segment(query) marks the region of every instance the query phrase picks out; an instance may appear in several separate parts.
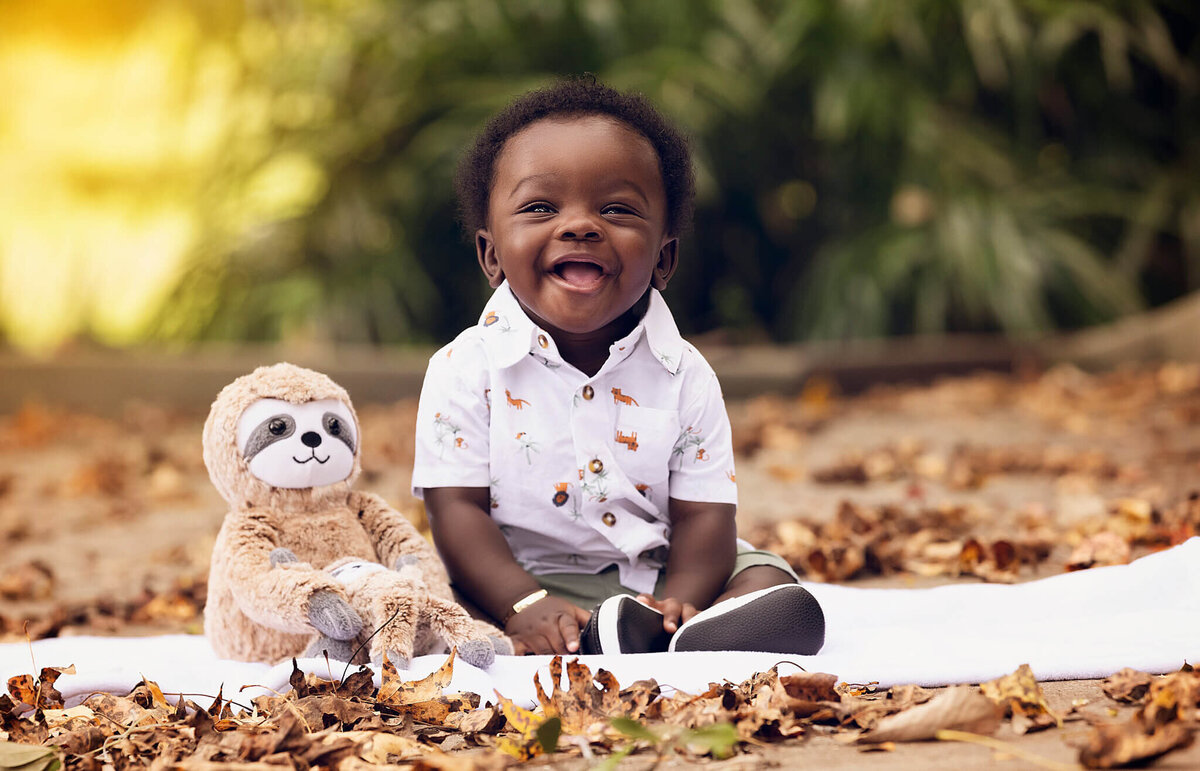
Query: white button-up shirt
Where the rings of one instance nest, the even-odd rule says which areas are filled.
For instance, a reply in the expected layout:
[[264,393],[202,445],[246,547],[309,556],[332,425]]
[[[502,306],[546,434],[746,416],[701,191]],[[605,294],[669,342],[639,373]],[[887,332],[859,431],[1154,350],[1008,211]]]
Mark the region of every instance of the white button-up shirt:
[[641,592],[652,592],[669,545],[668,499],[736,504],[736,488],[730,426],[716,375],[697,350],[681,338],[670,311],[657,290],[652,290],[648,310],[636,329],[610,347],[609,358],[595,376],[589,377],[561,359],[552,337],[527,318],[506,283],[495,292],[476,326],[469,328],[431,358],[422,391],[417,420],[413,493],[421,498],[425,487],[489,487],[490,511],[520,564],[531,573],[596,573],[615,563],[623,586]]

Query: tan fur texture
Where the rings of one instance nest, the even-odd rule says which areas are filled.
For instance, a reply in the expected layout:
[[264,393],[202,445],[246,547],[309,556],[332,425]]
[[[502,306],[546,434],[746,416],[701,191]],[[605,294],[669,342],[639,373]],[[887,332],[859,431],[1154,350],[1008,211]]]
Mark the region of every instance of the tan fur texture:
[[[398,609],[410,608],[397,619],[411,621],[412,631],[392,630],[378,635],[382,640],[419,643],[414,655],[444,650],[444,642],[456,645],[468,640],[487,640],[490,634],[508,645],[500,630],[471,618],[454,601],[446,571],[433,547],[408,520],[375,495],[350,489],[360,470],[361,440],[355,449],[353,470],[345,482],[297,490],[272,487],[254,476],[237,445],[237,422],[245,409],[262,398],[274,398],[297,404],[333,398],[344,403],[358,425],[357,416],[346,392],[326,375],[285,363],[260,368],[234,381],[220,392],[211,409],[203,431],[203,456],[213,483],[230,506],[213,549],[204,629],[217,655],[240,660],[274,662],[301,655],[317,635],[308,618],[309,602],[315,592],[329,591],[349,600],[366,625],[360,637],[364,639]],[[401,571],[380,571],[349,591],[324,569],[349,559],[378,562],[390,568],[403,555],[413,555],[417,562]],[[281,547],[294,553],[298,561],[271,566],[270,554]]]

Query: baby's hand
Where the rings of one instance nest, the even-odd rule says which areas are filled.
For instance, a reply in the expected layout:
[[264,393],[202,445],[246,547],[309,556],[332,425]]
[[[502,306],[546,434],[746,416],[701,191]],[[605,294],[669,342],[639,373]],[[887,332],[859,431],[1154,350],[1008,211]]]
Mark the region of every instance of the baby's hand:
[[680,624],[686,622],[698,612],[693,604],[681,601],[675,598],[670,597],[659,600],[648,594],[639,594],[637,599],[662,613],[664,618],[663,627],[666,632],[673,633],[677,630]]
[[591,617],[587,611],[561,598],[547,596],[509,618],[505,625],[505,632],[513,641],[516,654],[558,654],[578,652],[580,628]]

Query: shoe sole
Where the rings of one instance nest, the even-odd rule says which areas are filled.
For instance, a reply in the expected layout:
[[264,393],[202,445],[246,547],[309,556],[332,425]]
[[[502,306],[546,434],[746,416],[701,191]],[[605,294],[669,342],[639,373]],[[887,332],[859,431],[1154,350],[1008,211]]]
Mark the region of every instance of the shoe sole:
[[671,640],[668,651],[757,651],[801,655],[813,655],[823,647],[825,632],[824,614],[818,602],[807,590],[796,584],[784,584],[727,600],[698,614],[681,626]]
[[639,653],[667,651],[671,635],[663,629],[663,617],[661,613],[645,605],[628,595],[617,595],[602,602],[593,612],[582,632],[580,652],[586,654]]

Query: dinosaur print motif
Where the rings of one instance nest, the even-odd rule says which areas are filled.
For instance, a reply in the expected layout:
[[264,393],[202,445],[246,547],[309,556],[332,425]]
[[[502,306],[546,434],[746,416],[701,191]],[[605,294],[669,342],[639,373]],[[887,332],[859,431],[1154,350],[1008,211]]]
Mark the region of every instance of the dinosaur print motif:
[[522,410],[525,406],[529,406],[531,404],[526,400],[512,397],[510,392],[507,388],[505,391],[507,401],[510,406],[512,406],[518,410]]
[[615,387],[611,389],[615,403],[620,403],[629,406],[639,406],[637,401],[633,397],[623,394],[621,389]]

